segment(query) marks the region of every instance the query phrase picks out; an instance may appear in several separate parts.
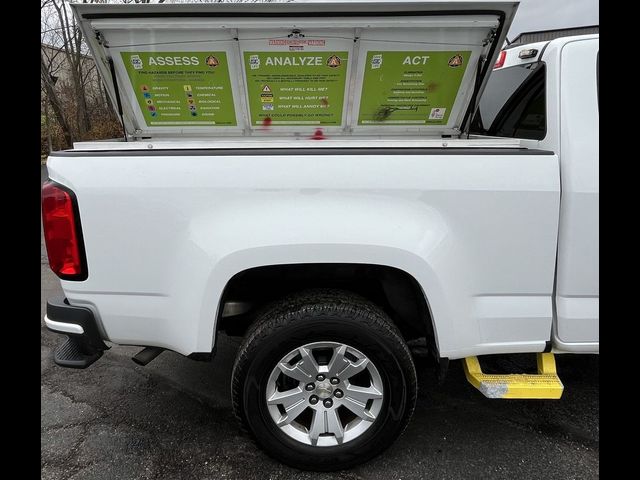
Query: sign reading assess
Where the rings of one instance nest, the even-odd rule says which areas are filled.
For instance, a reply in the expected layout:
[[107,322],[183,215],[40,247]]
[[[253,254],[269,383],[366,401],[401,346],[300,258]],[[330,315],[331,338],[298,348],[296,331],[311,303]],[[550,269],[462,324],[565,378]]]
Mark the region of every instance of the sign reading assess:
[[129,77],[136,98],[147,126],[233,126],[237,125],[226,52],[122,52],[121,56]]

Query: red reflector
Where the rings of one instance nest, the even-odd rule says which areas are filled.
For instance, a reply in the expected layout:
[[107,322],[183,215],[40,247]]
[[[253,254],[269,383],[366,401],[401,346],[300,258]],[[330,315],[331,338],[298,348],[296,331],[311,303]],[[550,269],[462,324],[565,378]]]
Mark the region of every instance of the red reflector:
[[75,206],[75,197],[72,192],[52,182],[46,182],[42,188],[42,208],[43,224],[45,240],[50,267],[60,278],[68,280],[83,280],[87,278],[86,265],[82,240],[80,236],[79,220]]
[[500,68],[503,66],[506,59],[506,53],[508,53],[504,50],[502,50],[499,55],[498,59],[494,65],[494,69]]

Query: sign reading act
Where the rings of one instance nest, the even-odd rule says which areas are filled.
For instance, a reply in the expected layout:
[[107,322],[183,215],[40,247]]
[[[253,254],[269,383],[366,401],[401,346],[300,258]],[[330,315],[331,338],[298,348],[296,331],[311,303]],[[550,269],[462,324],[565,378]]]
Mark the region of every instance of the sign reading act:
[[369,51],[366,58],[358,119],[358,125],[446,125],[459,90],[471,52],[467,51]]

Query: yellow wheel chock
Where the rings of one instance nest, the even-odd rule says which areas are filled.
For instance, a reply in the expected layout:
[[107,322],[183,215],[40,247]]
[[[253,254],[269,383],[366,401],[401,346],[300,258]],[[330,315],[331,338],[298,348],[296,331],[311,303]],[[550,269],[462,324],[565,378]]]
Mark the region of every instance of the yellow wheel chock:
[[463,364],[466,377],[468,381],[488,398],[519,399],[559,399],[562,395],[564,387],[557,374],[554,353],[537,353],[537,374],[509,374],[499,375],[483,373],[477,357],[468,357],[463,359]]

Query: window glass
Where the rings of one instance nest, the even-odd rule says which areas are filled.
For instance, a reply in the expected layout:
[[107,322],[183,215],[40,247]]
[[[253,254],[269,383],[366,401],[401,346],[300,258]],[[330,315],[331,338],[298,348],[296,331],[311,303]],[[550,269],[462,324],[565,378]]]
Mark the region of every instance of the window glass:
[[471,126],[471,133],[495,136],[543,140],[546,132],[546,104],[544,63],[537,63],[511,67],[492,72]]

